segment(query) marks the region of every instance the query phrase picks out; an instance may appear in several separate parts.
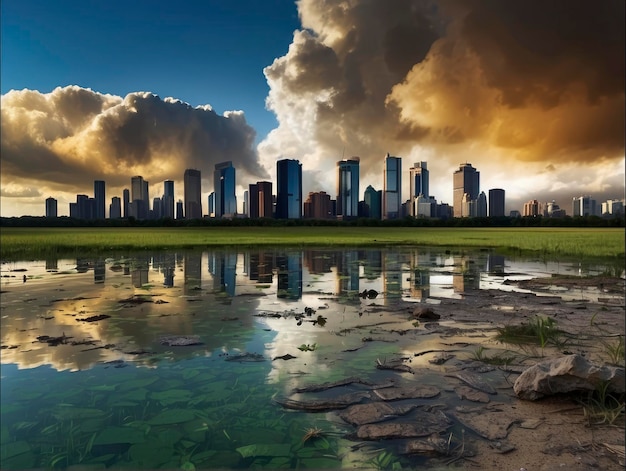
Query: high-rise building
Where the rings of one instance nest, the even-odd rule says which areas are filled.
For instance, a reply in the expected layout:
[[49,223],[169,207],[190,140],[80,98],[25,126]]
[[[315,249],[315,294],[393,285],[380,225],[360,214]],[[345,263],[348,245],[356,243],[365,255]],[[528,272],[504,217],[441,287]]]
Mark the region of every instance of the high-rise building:
[[453,175],[453,205],[454,217],[463,217],[463,204],[464,194],[468,195],[467,200],[476,200],[480,192],[480,173],[468,163],[464,164],[461,164],[459,170],[455,171]]
[[337,165],[338,174],[337,179],[337,216],[345,219],[358,217],[359,189],[359,157],[352,157],[351,159],[339,161]]
[[420,194],[429,199],[429,172],[427,168],[427,162],[421,161],[413,164],[415,165],[409,170],[410,174],[410,196],[411,198],[419,196]]
[[163,217],[173,219],[175,215],[174,210],[175,195],[174,194],[174,181],[170,180],[164,180],[164,191],[162,201],[162,208]]
[[476,213],[475,217],[480,217],[482,218],[487,217],[487,197],[485,193],[481,191],[476,200]]
[[237,206],[235,190],[236,186],[236,176],[235,169],[230,161],[216,164],[214,172],[215,214],[215,218],[230,217],[234,217],[237,212]]
[[266,181],[257,182],[258,187],[259,217],[262,218],[272,218],[273,216],[274,197],[273,194],[273,186],[272,182]]
[[248,215],[249,217],[254,219],[259,218],[272,218],[273,206],[272,183],[267,181],[261,181],[254,184],[250,184],[249,187],[248,200],[249,198]]
[[123,217],[127,219],[130,215],[130,193],[129,189],[123,189]]
[[382,191],[376,190],[370,184],[366,189],[364,193],[364,202],[367,208],[367,214],[363,216],[375,219],[381,219],[381,211]]
[[99,180],[94,180],[94,192],[95,208],[94,219],[105,219],[106,215],[105,214],[106,196],[105,185],[105,181]]
[[385,158],[384,167],[384,175],[382,199],[382,219],[397,219],[401,217],[402,196],[401,198],[402,183],[401,176],[402,178],[401,158],[391,156],[387,153]]
[[215,192],[211,192],[208,196],[208,216],[211,217],[215,217]]
[[148,189],[148,182],[143,180],[143,177],[139,176],[133,176],[131,179],[131,189],[129,209],[130,216],[134,217],[136,219],[147,219],[149,210]]
[[45,214],[47,218],[54,218],[58,217],[58,210],[57,212],[58,203],[56,199],[51,197],[50,197],[45,200]]
[[276,218],[281,219],[300,219],[302,216],[302,165],[298,160],[288,159],[277,160],[277,184],[276,207]]
[[595,199],[591,198],[591,196],[582,196],[578,197],[574,197],[572,203],[572,212],[573,216],[591,216],[598,215],[597,208],[597,203]]
[[505,189],[490,189],[488,192],[488,207],[489,217],[505,217]]
[[304,203],[304,218],[311,219],[328,219],[333,216],[331,198],[327,193],[322,191],[323,192],[310,192]]
[[176,219],[184,219],[184,205],[182,200],[178,200],[176,204]]
[[112,198],[111,203],[109,207],[109,218],[112,219],[118,219],[122,217],[121,210],[121,199],[117,196]]
[[185,215],[185,219],[198,219],[202,218],[201,187],[201,171],[194,169],[186,169],[184,173],[184,193]]
[[534,217],[541,216],[543,213],[542,206],[540,202],[536,200],[531,200],[524,204],[522,216],[525,217]]

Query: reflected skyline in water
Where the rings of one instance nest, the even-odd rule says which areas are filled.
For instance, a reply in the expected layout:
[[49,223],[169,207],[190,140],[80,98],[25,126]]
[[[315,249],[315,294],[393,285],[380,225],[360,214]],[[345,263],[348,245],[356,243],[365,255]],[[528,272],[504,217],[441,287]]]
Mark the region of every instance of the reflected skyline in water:
[[[84,369],[96,362],[114,360],[122,354],[140,352],[162,353],[168,350],[159,344],[159,338],[166,335],[204,335],[215,330],[233,334],[226,339],[203,339],[204,346],[194,354],[211,355],[214,349],[243,348],[252,337],[256,314],[265,313],[302,312],[306,309],[329,309],[324,316],[366,314],[370,305],[391,306],[401,301],[436,304],[443,298],[462,299],[465,294],[478,289],[514,289],[503,282],[508,279],[521,279],[560,273],[578,274],[579,265],[510,259],[488,251],[465,253],[422,248],[346,249],[307,248],[299,249],[226,250],[146,253],[122,257],[101,257],[21,262],[2,266],[2,330],[3,362],[15,362],[25,367],[52,364],[59,369]],[[37,340],[40,335],[67,337],[66,343],[85,346],[65,353]],[[297,330],[286,335],[293,340],[304,332],[306,326],[299,326]],[[99,322],[89,322],[90,317],[103,315],[112,318]],[[367,300],[361,293],[373,290],[377,295]],[[337,318],[330,318],[329,326],[337,323],[337,331],[342,328]],[[310,337],[311,344],[317,341],[316,334]]]

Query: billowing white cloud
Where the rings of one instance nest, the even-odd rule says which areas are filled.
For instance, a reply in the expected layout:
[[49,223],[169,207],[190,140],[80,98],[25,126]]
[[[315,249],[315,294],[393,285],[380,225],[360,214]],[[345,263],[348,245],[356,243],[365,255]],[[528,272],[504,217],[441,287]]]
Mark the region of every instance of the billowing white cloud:
[[[93,180],[102,179],[121,196],[121,188],[129,186],[131,175],[141,175],[150,182],[160,182],[166,179],[181,180],[186,168],[198,168],[203,174],[207,192],[212,191],[212,172],[216,163],[230,160],[244,178],[263,178],[268,175],[259,164],[257,152],[254,146],[255,130],[247,124],[243,111],[229,111],[220,116],[207,105],[195,108],[179,100],[159,97],[147,92],[130,93],[125,97],[101,94],[78,86],[66,86],[45,94],[32,90],[11,91],[2,96],[1,142],[2,164],[2,188],[12,186],[14,193],[22,192],[36,183],[38,187],[57,192],[64,192],[67,199],[71,193],[93,193]],[[9,213],[7,206],[14,203],[5,201],[2,214]],[[151,193],[159,197],[162,188]]]

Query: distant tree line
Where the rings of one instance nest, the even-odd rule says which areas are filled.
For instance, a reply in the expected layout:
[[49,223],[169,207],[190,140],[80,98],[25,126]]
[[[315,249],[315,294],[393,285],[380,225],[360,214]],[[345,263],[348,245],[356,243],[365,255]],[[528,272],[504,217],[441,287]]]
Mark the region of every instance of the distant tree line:
[[24,216],[10,218],[0,217],[0,227],[217,227],[221,226],[242,227],[263,226],[267,227],[318,226],[324,227],[343,226],[374,227],[625,227],[625,217],[604,218],[596,216],[583,216],[555,218],[538,216],[534,217],[449,218],[448,219],[407,217],[398,219],[384,220],[368,218],[358,218],[347,220],[323,219],[282,219],[266,218],[252,219],[248,218],[218,219],[213,218],[191,219],[175,219],[166,218],[155,220],[136,220],[136,218],[88,220],[66,217],[49,218],[44,217]]

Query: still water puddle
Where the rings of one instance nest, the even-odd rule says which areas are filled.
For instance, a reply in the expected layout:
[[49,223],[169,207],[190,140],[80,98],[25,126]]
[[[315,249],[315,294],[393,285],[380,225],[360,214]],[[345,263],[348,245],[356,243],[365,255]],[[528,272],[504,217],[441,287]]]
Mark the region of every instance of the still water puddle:
[[[62,468],[80,464],[103,468],[170,469],[247,468],[370,468],[389,469],[446,464],[425,454],[406,452],[406,439],[395,436],[362,436],[383,431],[356,432],[354,418],[340,417],[337,412],[344,400],[354,404],[369,403],[392,383],[396,389],[393,415],[407,414],[404,423],[431,422],[431,429],[413,433],[416,438],[446,432],[446,437],[458,436],[459,424],[436,415],[440,406],[459,402],[437,365],[416,352],[460,352],[494,326],[479,323],[458,325],[448,321],[438,326],[458,329],[443,339],[435,327],[411,318],[405,305],[436,305],[443,299],[462,299],[468,291],[485,289],[516,290],[505,281],[563,274],[598,274],[604,267],[506,258],[490,252],[456,254],[435,249],[333,250],[326,249],[175,252],[133,255],[105,254],[97,258],[12,262],[1,266],[1,469]],[[316,392],[305,390],[312,385],[321,385]],[[573,293],[578,298],[598,293]]]

